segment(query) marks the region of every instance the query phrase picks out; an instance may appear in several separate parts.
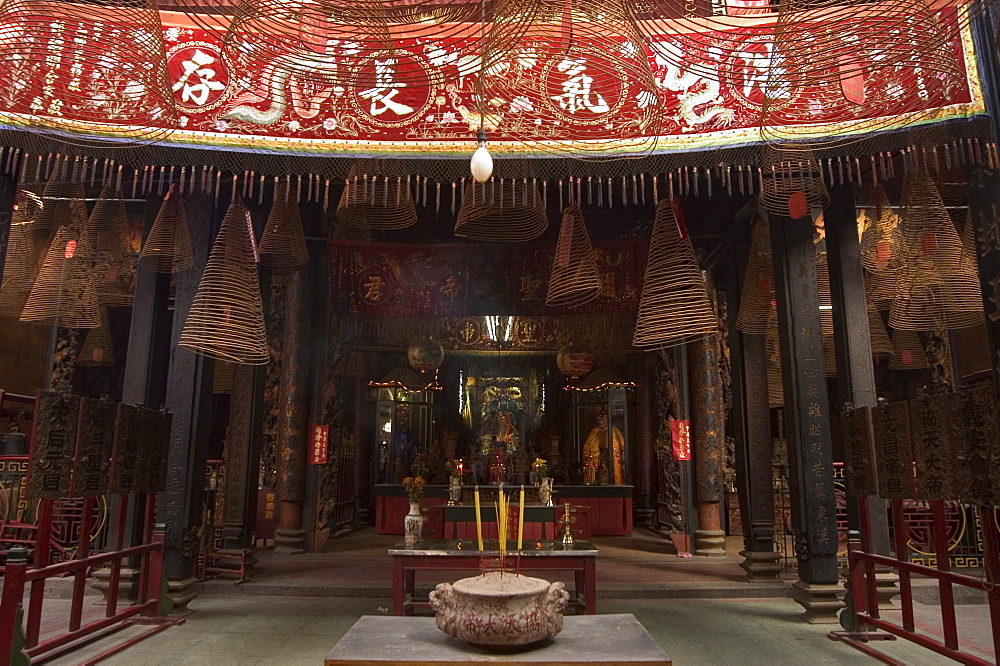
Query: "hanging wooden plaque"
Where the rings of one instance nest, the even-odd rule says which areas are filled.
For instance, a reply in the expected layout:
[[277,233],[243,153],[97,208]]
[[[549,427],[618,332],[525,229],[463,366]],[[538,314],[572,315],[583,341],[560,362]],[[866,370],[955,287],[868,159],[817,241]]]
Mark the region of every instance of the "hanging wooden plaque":
[[913,461],[910,440],[909,414],[906,401],[878,406],[872,413],[875,444],[876,462],[879,496],[886,499],[914,499]]
[[961,433],[955,440],[955,459],[953,467],[958,474],[956,499],[975,506],[990,504],[990,471],[995,462],[991,461],[991,452],[996,455],[989,445],[993,422],[993,414],[996,404],[996,391],[992,385],[963,390],[959,395],[961,410]]
[[79,434],[77,438],[74,467],[72,495],[76,497],[95,496],[105,494],[109,486],[110,461],[114,432],[116,405],[110,401],[82,397],[80,403]]
[[846,410],[843,415],[843,423],[845,439],[845,450],[846,480],[848,491],[855,496],[878,494],[878,482],[875,464],[874,447],[874,439],[871,409],[865,406],[858,408]]
[[910,410],[911,435],[916,471],[917,499],[956,499],[955,469],[956,463],[953,443],[956,436],[956,428],[960,426],[959,401],[957,394],[943,393],[926,396],[919,396],[908,401]]
[[69,496],[72,485],[73,463],[80,405],[80,396],[52,391],[39,391],[37,395],[37,408],[35,414],[35,434],[27,482],[29,499],[56,498]]
[[114,493],[128,493],[138,491],[142,472],[139,468],[141,460],[139,455],[142,440],[148,435],[143,430],[139,412],[141,408],[133,405],[119,404],[117,409],[113,447],[110,490]]
[[145,453],[145,492],[162,492],[166,490],[167,468],[167,460],[171,421],[170,411],[160,410],[142,409],[143,419],[147,425],[149,435],[147,451]]

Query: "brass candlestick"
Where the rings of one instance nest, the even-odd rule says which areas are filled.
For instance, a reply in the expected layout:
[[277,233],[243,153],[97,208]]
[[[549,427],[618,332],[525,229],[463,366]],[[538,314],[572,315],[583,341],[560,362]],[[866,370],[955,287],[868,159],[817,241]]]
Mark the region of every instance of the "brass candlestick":
[[576,517],[572,515],[573,508],[568,502],[563,505],[564,510],[561,522],[563,526],[563,532],[562,543],[565,549],[571,549],[574,543],[574,539],[572,533],[572,524],[576,522]]

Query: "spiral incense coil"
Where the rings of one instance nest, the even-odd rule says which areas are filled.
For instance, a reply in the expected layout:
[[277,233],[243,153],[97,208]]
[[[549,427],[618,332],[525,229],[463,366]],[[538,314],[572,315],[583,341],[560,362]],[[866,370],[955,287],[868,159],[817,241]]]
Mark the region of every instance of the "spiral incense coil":
[[564,211],[546,298],[546,305],[554,306],[575,307],[586,303],[596,298],[601,291],[601,282],[593,249],[582,213],[578,205],[574,204],[567,207]]
[[771,213],[798,219],[809,214],[811,209],[824,209],[829,203],[829,196],[823,183],[819,165],[810,151],[768,150],[760,168],[760,186],[759,203]]
[[24,206],[17,205],[13,213],[8,243],[6,260],[3,269],[2,283],[0,283],[0,316],[19,317],[36,279],[42,252],[38,249],[44,246],[28,231],[33,221],[24,219]]
[[83,343],[77,356],[77,363],[82,366],[115,366],[115,357],[110,335],[106,308],[101,308],[100,317],[100,324],[96,327],[88,330]]
[[975,265],[967,249],[964,262],[962,241],[933,182],[926,172],[912,172],[904,178],[903,211],[899,228],[903,249],[889,321],[890,328],[911,331],[949,329],[973,326],[982,323],[982,299]]
[[878,310],[888,310],[895,294],[897,277],[904,253],[904,247],[899,228],[900,219],[891,208],[884,190],[879,186],[873,186],[869,196],[872,216],[862,235],[860,245],[860,256],[862,265],[865,271],[864,275],[866,299],[867,303]]
[[[0,5],[0,23],[5,27],[0,37],[0,71],[7,72],[18,85],[5,110],[16,114],[30,144],[40,138],[78,145],[108,147],[102,136],[115,127],[128,127],[128,141],[115,143],[117,148],[165,139],[177,125],[178,116],[166,62],[163,29],[156,3],[151,0],[103,0],[99,3],[61,3],[44,0],[10,0]],[[54,78],[52,64],[64,61],[70,74]],[[112,25],[129,26],[112,30]]]
[[928,369],[929,365],[925,351],[916,331],[892,330],[892,343],[894,351],[889,361],[889,368],[898,370],[915,369]]
[[[73,206],[74,202],[84,202],[86,198],[83,183],[77,180],[69,180],[62,172],[61,161],[57,159],[52,175],[46,183],[40,196],[40,203],[34,218],[34,223],[30,228],[31,233],[38,238],[47,240],[51,238],[57,228],[81,222],[73,217],[79,210]],[[84,220],[86,220],[86,212],[84,208]]]
[[522,242],[532,240],[544,233],[548,223],[542,199],[532,179],[524,178],[494,178],[483,184],[472,182],[465,186],[462,203],[458,214],[454,232],[455,236],[477,240],[507,242]]
[[767,329],[769,315],[773,309],[775,300],[772,258],[768,222],[761,217],[757,217],[753,227],[750,250],[736,324],[738,330],[748,334],[763,335]]
[[869,307],[867,311],[868,316],[871,352],[874,357],[881,358],[891,358],[893,354],[894,350],[892,343],[887,332],[881,316],[876,309]]
[[232,393],[235,374],[236,365],[230,362],[217,359],[214,364],[213,379],[213,394],[227,394]]
[[172,188],[164,200],[142,249],[139,262],[156,272],[174,273],[189,269],[194,265],[194,260],[184,203],[176,188]]
[[128,234],[128,222],[123,193],[120,188],[114,188],[109,182],[104,186],[88,220],[87,229],[90,250],[93,263],[93,280],[97,293],[99,304],[109,306],[126,306],[132,304],[136,259]]
[[826,377],[835,377],[837,373],[835,343],[834,338],[831,334],[830,336],[823,336],[822,341],[822,345],[824,360],[824,369]]
[[351,226],[383,230],[395,230],[409,227],[417,223],[417,214],[410,187],[410,179],[404,176],[374,175],[348,176],[337,210],[337,216],[340,221]]
[[640,299],[633,345],[640,347],[665,347],[683,343],[718,332],[718,322],[709,297],[704,277],[699,266],[689,237],[682,231],[674,213],[672,200],[664,199],[658,203],[649,249],[649,255]]
[[[91,263],[85,235],[82,231],[84,223],[60,227],[50,245],[21,315],[20,320],[72,328],[93,328],[100,324],[100,315],[95,288],[91,279]],[[86,214],[85,203],[73,201],[74,217],[85,219]]]
[[302,265],[308,262],[308,256],[298,203],[288,197],[288,184],[286,179],[283,187],[277,191],[258,247],[261,263],[277,267],[289,267]]
[[268,363],[269,357],[251,221],[248,212],[241,199],[237,198],[229,207],[215,241],[185,323],[178,344],[202,354],[236,363],[255,365]]

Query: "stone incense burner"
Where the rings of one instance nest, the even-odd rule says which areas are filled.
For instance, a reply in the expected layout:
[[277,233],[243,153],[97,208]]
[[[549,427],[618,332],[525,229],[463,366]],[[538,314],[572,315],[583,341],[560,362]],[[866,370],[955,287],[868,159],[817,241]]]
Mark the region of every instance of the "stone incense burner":
[[488,649],[514,650],[525,649],[542,640],[554,637],[563,629],[563,612],[569,597],[563,582],[551,583],[541,579],[505,572],[489,572],[478,576],[462,579],[453,584],[441,583],[430,594],[431,607],[436,611],[436,626],[451,636],[463,639],[476,646]]

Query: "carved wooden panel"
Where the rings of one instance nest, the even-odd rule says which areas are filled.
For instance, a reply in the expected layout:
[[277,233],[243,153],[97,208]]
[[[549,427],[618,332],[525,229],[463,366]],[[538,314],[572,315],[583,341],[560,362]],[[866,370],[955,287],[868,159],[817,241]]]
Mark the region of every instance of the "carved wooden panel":
[[963,390],[960,394],[962,433],[955,441],[955,455],[954,468],[961,474],[957,480],[957,499],[969,504],[980,506],[992,503],[990,476],[991,469],[998,466],[997,458],[998,452],[990,447],[990,437],[993,426],[993,414],[996,403],[996,389],[992,386],[984,386],[978,388]]
[[910,409],[911,436],[916,472],[917,499],[952,499],[956,497],[954,441],[958,434],[957,429],[960,425],[959,398],[955,393],[943,393],[927,396],[919,396],[909,401]]
[[141,408],[133,405],[119,404],[116,416],[115,435],[113,445],[110,492],[119,493],[137,492],[140,487],[140,478],[143,471],[140,469],[142,441],[148,434],[143,432],[143,424],[140,417]]
[[30,499],[63,497],[69,495],[72,483],[73,461],[76,445],[80,400],[79,396],[53,391],[43,391],[38,393],[38,404],[35,417],[35,435],[29,471],[28,495]]
[[913,499],[915,492],[913,486],[912,455],[910,439],[909,414],[906,401],[878,406],[872,414],[876,448],[875,453],[879,495],[886,499]]
[[878,495],[878,481],[875,464],[873,427],[871,409],[866,406],[845,411],[843,415],[843,424],[845,440],[845,458],[846,472],[845,479],[848,492],[855,495]]
[[101,400],[83,397],[80,401],[79,435],[77,439],[73,481],[73,496],[83,497],[103,495],[108,492],[109,485],[110,463],[115,426],[116,404],[108,400]]

